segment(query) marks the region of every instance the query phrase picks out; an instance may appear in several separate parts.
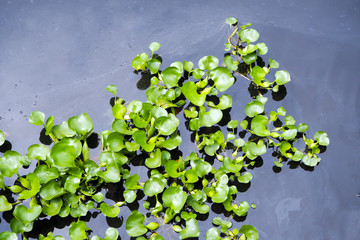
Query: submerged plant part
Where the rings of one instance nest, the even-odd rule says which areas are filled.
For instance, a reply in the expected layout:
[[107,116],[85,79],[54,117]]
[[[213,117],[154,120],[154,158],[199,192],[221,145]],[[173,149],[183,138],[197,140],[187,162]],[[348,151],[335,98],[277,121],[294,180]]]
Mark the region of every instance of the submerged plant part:
[[[291,81],[290,74],[285,70],[277,70],[280,64],[269,57],[267,64],[258,60],[269,51],[265,43],[258,42],[259,34],[250,24],[238,27],[236,18],[229,18],[225,21],[234,29],[225,44],[227,55],[221,60],[214,56],[206,56],[200,59],[196,65],[190,61],[175,62],[164,68],[158,55],[153,54],[160,49],[160,43],[150,43],[151,56],[143,52],[134,58],[131,64],[133,69],[151,74],[151,86],[146,90],[147,102],[136,100],[127,103],[117,96],[117,86],[109,85],[106,89],[115,96],[112,112],[114,118],[111,128],[100,133],[101,151],[97,162],[89,158],[89,139],[93,134],[93,122],[86,112],[55,125],[55,116],[45,117],[44,113],[36,111],[30,115],[29,123],[45,127],[45,132],[53,141],[53,145],[32,144],[24,156],[14,151],[6,151],[0,159],[0,211],[8,211],[13,217],[10,223],[11,232],[0,233],[0,239],[17,239],[20,233],[26,239],[35,222],[51,216],[74,219],[69,228],[69,239],[97,239],[116,240],[119,235],[118,229],[110,227],[105,231],[105,239],[92,234],[83,218],[90,212],[97,212],[113,219],[121,215],[121,209],[138,200],[138,196],[144,196],[145,200],[139,210],[133,210],[125,222],[126,234],[139,240],[145,239],[156,240],[166,239],[158,228],[164,224],[170,224],[181,240],[200,236],[198,216],[209,212],[211,203],[221,204],[231,217],[227,220],[216,217],[211,222],[215,225],[206,232],[206,240],[230,239],[255,240],[260,237],[254,226],[244,225],[239,228],[233,227],[231,220],[233,216],[246,216],[250,208],[256,206],[245,201],[235,201],[238,191],[236,185],[230,183],[249,183],[253,178],[251,170],[258,158],[270,150],[276,153],[275,166],[280,167],[287,161],[297,162],[309,167],[315,167],[320,161],[319,155],[330,142],[326,132],[317,131],[313,139],[307,137],[308,124],[299,123],[281,106],[269,112],[264,111],[268,99],[263,92],[279,92],[283,86]],[[232,109],[232,97],[224,92],[234,86],[236,76],[249,81],[249,87],[254,90],[251,101],[244,105],[245,119],[224,120],[224,112]],[[185,117],[187,130],[191,132],[197,149],[186,156],[181,156],[175,151],[186,140],[180,136],[181,116]],[[117,186],[122,200],[113,202],[105,198],[104,191],[110,186]],[[140,176],[131,170],[141,165],[148,170],[148,179],[140,182]],[[19,175],[19,168],[29,166],[33,161],[35,167],[26,175]],[[40,234],[39,239],[65,239],[50,232],[45,236]],[[5,185],[4,178],[11,178],[15,175],[16,179],[13,185]],[[294,144],[302,140],[306,149],[297,149]],[[0,146],[5,142],[5,134],[0,130]],[[237,134],[241,127],[250,136],[246,139],[243,134]]]

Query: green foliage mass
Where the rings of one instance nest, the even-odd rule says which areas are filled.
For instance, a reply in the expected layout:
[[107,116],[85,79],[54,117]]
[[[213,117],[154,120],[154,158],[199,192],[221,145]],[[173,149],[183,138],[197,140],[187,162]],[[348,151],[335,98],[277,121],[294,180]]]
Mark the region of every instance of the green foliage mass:
[[[237,19],[228,17],[227,22],[233,30],[225,45],[227,53],[222,61],[214,56],[205,56],[199,60],[197,66],[190,61],[176,62],[161,70],[161,58],[153,54],[162,46],[155,42],[150,44],[151,56],[143,52],[134,58],[131,64],[134,69],[151,74],[151,86],[146,90],[147,102],[135,100],[129,103],[117,97],[118,91],[116,85],[110,85],[105,89],[114,95],[112,110],[114,120],[110,130],[105,130],[98,135],[101,140],[101,152],[97,162],[89,158],[88,138],[93,132],[93,122],[86,112],[55,125],[53,115],[45,120],[45,114],[37,110],[30,115],[29,122],[35,125],[42,125],[53,142],[51,146],[33,144],[27,150],[27,154],[22,155],[15,151],[6,151],[0,159],[0,188],[11,195],[0,195],[0,212],[10,211],[13,217],[10,223],[10,231],[0,233],[0,239],[17,239],[20,232],[24,239],[33,228],[34,222],[48,216],[70,217],[74,219],[69,228],[69,236],[71,240],[88,239],[90,231],[83,218],[89,211],[101,213],[109,218],[118,218],[121,208],[136,201],[141,194],[146,197],[141,211],[133,210],[124,223],[128,235],[137,239],[164,240],[157,230],[160,225],[170,224],[181,240],[198,237],[200,233],[197,215],[209,213],[211,203],[222,204],[231,217],[227,220],[216,217],[211,222],[215,225],[206,232],[206,240],[232,239],[253,240],[260,238],[254,226],[246,225],[232,229],[232,216],[246,216],[251,205],[245,201],[234,201],[238,191],[234,183],[249,183],[253,177],[251,172],[256,160],[270,150],[276,153],[275,166],[282,167],[286,161],[292,161],[308,167],[315,167],[320,161],[319,155],[330,142],[326,132],[317,131],[313,139],[307,136],[308,125],[303,123],[296,125],[295,119],[281,106],[275,110],[266,113],[265,106],[268,99],[263,92],[277,92],[292,80],[287,70],[276,70],[280,64],[269,57],[267,63],[257,60],[268,52],[267,44],[258,42],[260,34],[249,25],[237,26]],[[248,86],[256,92],[251,101],[244,105],[245,119],[224,120],[224,111],[232,111],[232,97],[224,92],[235,85],[235,75],[250,81]],[[183,142],[179,129],[181,114],[185,117],[187,130],[191,131],[197,150],[184,157],[179,156],[174,152]],[[120,185],[125,190],[117,194],[122,197],[121,201],[114,203],[104,198],[104,189],[111,184]],[[118,230],[111,227],[106,230],[105,239],[93,234],[92,239],[116,240],[119,235]],[[148,169],[147,179],[141,181],[139,175],[130,171],[138,165]],[[29,166],[33,160],[35,166],[32,172],[22,176],[18,172],[21,167]],[[46,236],[40,235],[38,239],[65,239],[50,232]],[[247,139],[238,134],[238,126],[251,135]],[[7,186],[3,178],[11,178],[17,176],[13,185]],[[305,149],[296,149],[295,142],[304,141]],[[5,134],[0,130],[0,145],[5,143]],[[150,222],[149,213],[156,222]]]

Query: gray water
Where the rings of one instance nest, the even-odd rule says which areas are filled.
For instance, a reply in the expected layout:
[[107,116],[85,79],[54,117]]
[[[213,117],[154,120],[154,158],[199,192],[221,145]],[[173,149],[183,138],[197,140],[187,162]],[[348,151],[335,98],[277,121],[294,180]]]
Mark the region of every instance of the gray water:
[[[250,188],[237,198],[257,205],[256,210],[250,210],[245,221],[236,223],[235,228],[245,224],[253,224],[258,230],[262,240],[330,239],[358,239],[360,234],[360,198],[356,196],[360,191],[360,160],[357,152],[360,145],[360,87],[358,62],[360,57],[360,1],[329,1],[325,0],[309,1],[272,0],[264,1],[41,1],[2,1],[0,5],[0,129],[6,132],[6,138],[12,145],[12,149],[24,154],[28,146],[39,141],[40,128],[29,124],[27,120],[32,111],[40,110],[48,116],[55,115],[57,123],[86,111],[92,117],[96,132],[111,128],[112,117],[109,102],[111,94],[104,89],[110,83],[118,86],[118,95],[130,101],[135,99],[146,100],[145,91],[136,87],[140,76],[133,73],[130,63],[137,54],[148,50],[149,43],[156,41],[163,44],[158,53],[164,58],[163,67],[175,61],[187,60],[196,63],[203,55],[213,55],[221,59],[224,53],[224,45],[230,30],[224,19],[233,15],[243,24],[250,22],[260,33],[260,40],[266,43],[270,49],[267,56],[278,60],[281,68],[290,72],[293,81],[287,85],[287,97],[281,101],[267,104],[267,111],[282,105],[299,122],[306,122],[310,127],[310,137],[318,130],[326,131],[332,142],[323,155],[321,163],[312,171],[284,166],[280,173],[273,172],[273,157],[264,157],[262,166],[251,171],[254,176]],[[234,105],[230,116],[235,119],[245,118],[244,105],[250,101],[246,80],[239,78],[236,85],[226,93],[233,95]],[[129,239],[125,233],[125,221],[109,221],[99,215],[88,223],[97,235],[103,236],[107,225],[119,227],[121,239]],[[205,221],[199,221],[202,233],[199,239],[205,239],[205,230],[210,227],[213,214]],[[67,227],[55,222],[55,234],[67,234]],[[0,222],[0,232],[9,230],[9,224],[1,217]],[[130,213],[124,206],[119,214],[125,218]],[[92,158],[96,157],[97,151],[92,151]],[[174,240],[177,234],[171,234]]]

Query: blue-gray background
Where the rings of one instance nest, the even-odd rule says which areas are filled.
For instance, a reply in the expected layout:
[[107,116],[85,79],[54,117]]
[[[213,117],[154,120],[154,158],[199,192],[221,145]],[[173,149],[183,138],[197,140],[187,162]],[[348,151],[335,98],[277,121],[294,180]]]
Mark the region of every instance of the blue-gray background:
[[[25,155],[28,146],[39,141],[40,128],[27,123],[28,115],[35,110],[43,111],[47,116],[55,114],[57,123],[86,111],[93,119],[96,133],[111,128],[112,117],[109,102],[111,94],[104,89],[109,83],[119,86],[118,95],[129,101],[136,99],[145,100],[145,91],[137,88],[138,75],[134,74],[130,64],[135,55],[148,49],[149,42],[156,41],[162,44],[159,53],[164,58],[164,66],[174,61],[188,60],[196,63],[203,55],[213,55],[222,60],[224,45],[230,30],[224,19],[231,16],[238,18],[241,24],[251,23],[260,33],[260,40],[268,44],[269,52],[266,56],[276,59],[280,64],[280,68],[289,71],[293,81],[287,85],[287,96],[283,101],[267,104],[267,112],[281,105],[299,122],[309,124],[311,137],[317,130],[327,131],[332,143],[322,157],[322,162],[311,172],[301,168],[291,169],[285,165],[280,173],[272,172],[274,158],[265,157],[263,166],[252,171],[254,178],[248,191],[242,193],[236,200],[246,200],[257,205],[256,210],[250,210],[246,220],[235,225],[252,224],[258,229],[261,239],[277,240],[300,239],[358,239],[360,234],[360,198],[356,196],[360,189],[360,161],[358,152],[360,143],[360,66],[360,2],[348,0],[336,1],[321,0],[213,1],[41,1],[12,1],[0,0],[0,129],[4,131],[13,149]],[[244,105],[250,101],[246,80],[238,78],[237,84],[227,93],[233,95],[234,103],[231,116],[236,119],[244,119]],[[98,235],[103,236],[107,226],[104,218],[98,217],[88,224]],[[206,221],[199,222],[202,231],[211,227],[211,217]],[[1,218],[0,231],[9,230],[8,222]],[[122,239],[127,239],[123,223],[120,228]],[[129,212],[123,207],[120,214],[125,218]],[[55,232],[67,235],[67,227]],[[166,235],[165,231],[173,231],[164,227],[162,234]],[[199,239],[205,239],[205,230]],[[96,158],[96,151],[92,157]]]

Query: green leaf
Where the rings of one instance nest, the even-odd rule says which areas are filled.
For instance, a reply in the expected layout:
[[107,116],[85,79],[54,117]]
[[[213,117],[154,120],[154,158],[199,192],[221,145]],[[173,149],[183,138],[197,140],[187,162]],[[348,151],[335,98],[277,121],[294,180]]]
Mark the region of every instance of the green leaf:
[[161,151],[158,147],[155,151],[150,153],[150,157],[145,159],[145,165],[149,168],[156,168],[160,166],[161,164],[161,158],[162,156]]
[[282,70],[278,71],[276,71],[275,76],[275,82],[279,85],[283,85],[291,81],[289,72]]
[[5,136],[3,132],[3,131],[0,130],[0,146],[4,144],[5,140]]
[[233,70],[231,71],[236,71],[238,68],[239,62],[237,61],[233,61],[232,57],[229,55],[228,55],[224,57],[224,62],[228,69]]
[[40,165],[35,168],[34,172],[38,177],[40,181],[41,184],[43,184],[53,179],[59,178],[60,174],[58,169],[54,167],[50,167],[50,168],[46,165]]
[[19,195],[19,199],[26,199],[30,198],[34,196],[39,192],[40,188],[40,181],[38,177],[35,173],[30,173],[26,176],[26,180],[30,183],[30,186],[29,187],[25,186],[30,190],[26,190],[22,191]]
[[172,150],[179,146],[181,144],[182,140],[182,137],[181,139],[180,135],[173,133],[170,137],[170,138],[166,140],[161,142],[162,143],[158,142],[156,144],[158,147],[165,148],[168,150]]
[[132,60],[131,65],[135,70],[140,70],[145,71],[145,70],[147,66],[148,55],[145,53],[141,53],[143,54],[139,54]]
[[135,175],[132,175],[126,179],[125,183],[125,187],[128,189],[134,190],[141,189],[142,187],[138,185],[139,177],[139,175],[137,174],[133,174]]
[[276,69],[279,68],[279,63],[273,59],[269,58],[269,67],[272,68]]
[[240,171],[242,169],[243,165],[242,163],[238,163],[236,159],[233,159],[233,160],[228,157],[225,157],[223,161],[223,165],[224,169],[230,172],[236,173]]
[[150,49],[153,53],[158,50],[161,46],[161,44],[157,42],[152,42],[149,46]]
[[246,103],[245,109],[245,113],[246,113],[248,117],[253,117],[264,112],[264,106],[261,102],[257,101],[253,101],[247,104]]
[[65,137],[73,137],[76,133],[76,131],[75,131],[69,127],[68,122],[69,121],[64,121],[59,125],[55,125],[52,129],[52,130],[54,134],[57,139],[61,139]]
[[302,133],[306,132],[309,128],[309,126],[307,124],[301,123],[298,125],[298,131]]
[[226,19],[226,23],[230,25],[234,25],[239,21],[237,19],[233,17],[230,17]]
[[29,117],[29,123],[33,124],[34,125],[43,125],[44,123],[45,118],[45,114],[42,112],[39,111],[35,111],[31,113]]
[[137,237],[145,234],[148,230],[143,224],[143,223],[145,220],[145,218],[143,214],[136,210],[134,210],[134,212],[133,210],[128,218],[127,217],[126,224],[126,230],[127,234],[131,237]]
[[182,209],[185,204],[187,197],[187,193],[183,191],[181,187],[179,186],[171,186],[165,190],[162,197],[163,203],[164,206],[172,209],[175,213],[179,213]]
[[30,232],[33,228],[33,222],[26,224],[23,223],[15,217],[10,221],[10,228],[12,232],[17,233]]
[[165,69],[164,69],[161,74],[161,77],[164,83],[167,88],[177,87],[178,86],[178,82],[182,75],[182,73],[178,68],[174,67],[169,67]]
[[134,141],[140,145],[146,152],[150,152],[153,151],[154,147],[155,147],[155,143],[147,143],[146,138],[146,132],[142,130],[139,130],[134,133],[132,137],[133,137]]
[[8,202],[7,198],[3,195],[0,195],[0,212],[7,211],[11,210],[12,208],[12,204]]
[[206,108],[203,106],[201,107],[200,108],[199,117],[200,121],[203,126],[210,127],[216,124],[222,119],[223,115],[222,111],[218,109],[211,108],[208,112],[206,112]]
[[245,42],[249,43],[250,42],[256,42],[258,39],[260,35],[255,29],[249,28],[247,29],[241,30],[239,33],[239,35],[242,41]]
[[107,182],[111,182],[116,183],[120,181],[120,172],[118,167],[116,163],[111,163],[106,165],[107,170],[105,172],[101,171],[99,171],[98,170],[97,175],[102,178]]
[[58,182],[55,180],[50,180],[50,181],[44,184],[41,188],[39,193],[42,198],[46,200],[51,200],[60,196],[66,193],[66,191],[62,188],[60,187]]
[[108,217],[113,218],[117,217],[118,216],[120,212],[120,208],[116,206],[110,206],[106,203],[104,202],[100,204],[100,209],[103,214]]
[[156,58],[152,58],[148,63],[147,66],[149,69],[151,73],[151,74],[155,74],[158,73],[159,69],[161,65],[161,61]]
[[17,205],[15,208],[13,213],[14,217],[15,217],[24,224],[28,224],[34,221],[40,215],[42,211],[42,207],[39,205],[32,206],[32,207],[28,209],[26,206],[22,205]]
[[49,154],[49,152],[50,152],[48,147],[42,144],[32,144],[27,150],[28,157],[31,159],[42,160],[46,160],[46,158]]
[[321,131],[319,131],[315,133],[314,138],[315,140],[319,142],[319,145],[324,146],[325,146],[329,145],[330,141],[328,136],[325,132]]
[[16,233],[8,231],[4,231],[6,232],[1,232],[0,235],[0,239],[7,240],[18,240],[18,238],[16,234]]
[[108,85],[106,88],[107,91],[111,92],[114,96],[116,99],[117,93],[117,87],[114,85]]
[[207,70],[209,71],[217,67],[219,63],[219,59],[213,56],[205,56],[199,60],[198,65],[201,70]]
[[246,216],[248,211],[250,207],[250,206],[247,201],[242,201],[239,205],[235,207],[233,205],[233,210],[235,214],[241,217],[242,216]]
[[197,91],[197,87],[195,83],[190,81],[186,81],[181,88],[181,90],[185,97],[192,103],[197,106],[201,106],[204,105],[206,97],[206,95],[204,94],[198,94]]
[[253,79],[254,83],[258,85],[262,85],[262,82],[261,81],[265,78],[266,74],[265,70],[261,67],[259,66],[255,66],[252,70],[250,74]]
[[79,187],[81,179],[77,177],[73,176],[68,176],[66,179],[64,186],[64,189],[68,191],[69,192],[74,194]]
[[210,101],[208,102],[208,106],[214,108],[222,110],[224,110],[232,107],[232,99],[230,95],[225,94],[221,96],[220,96],[219,100],[219,104],[218,105],[214,105],[214,103]]
[[296,137],[297,133],[297,130],[296,126],[292,125],[285,127],[282,135],[285,140],[292,140]]
[[171,113],[167,116],[163,116],[156,119],[155,124],[156,129],[158,129],[161,135],[169,135],[173,133],[177,128],[179,124],[179,119],[173,114]]
[[167,184],[167,181],[163,175],[159,173],[154,173],[156,174],[152,174],[150,178],[145,182],[143,190],[145,195],[150,196],[150,197],[160,193],[163,192],[164,189]]
[[258,232],[255,227],[254,227],[250,225],[244,225],[240,228],[239,233],[245,234],[244,235],[246,236],[246,240],[258,240],[259,236]]
[[321,160],[320,158],[312,157],[311,157],[307,155],[306,155],[302,158],[302,162],[306,165],[312,167],[316,166],[320,161]]
[[258,52],[260,55],[264,55],[268,52],[268,48],[265,43],[259,43],[255,45],[258,47]]
[[245,183],[243,184],[249,183],[252,179],[253,177],[251,173],[249,172],[245,172],[240,176],[238,176],[238,181],[241,183]]
[[186,220],[186,228],[179,233],[179,237],[180,239],[195,238],[199,236],[200,234],[200,232],[197,220],[193,218],[188,219],[190,220]]
[[128,124],[127,123],[124,119],[117,119],[115,120],[114,120],[112,125],[112,129],[117,132],[126,135],[132,135],[136,130],[131,129],[130,131]]
[[206,240],[221,240],[221,238],[219,236],[219,231],[218,229],[213,227],[214,228],[210,228],[206,233]]
[[242,58],[245,63],[249,65],[253,63],[257,60],[257,54],[254,52],[246,55],[243,55]]
[[45,135],[49,135],[52,131],[52,130],[54,123],[55,116],[50,116],[47,120],[45,124],[45,128],[46,130]]
[[236,129],[238,127],[239,123],[239,121],[237,120],[232,120],[228,122],[227,127],[228,128],[232,129]]
[[216,88],[221,92],[225,91],[226,90],[233,85],[233,84],[235,80],[231,73],[227,68],[222,67],[218,67],[214,69],[213,69],[210,74],[210,78],[214,81],[215,85]]
[[285,120],[285,125],[289,126],[290,125],[295,125],[296,121],[294,119],[291,115],[287,115],[289,116],[286,116],[284,120]]
[[87,231],[87,228],[86,223],[82,221],[77,221],[79,222],[73,222],[70,224],[69,231],[69,235],[71,240],[80,240],[89,238],[87,236],[86,229]]
[[186,61],[183,61],[183,66],[185,71],[186,70],[189,74],[192,70],[194,65],[193,62],[189,61],[190,62]]
[[117,152],[125,148],[124,137],[124,135],[117,132],[113,132],[108,135],[107,140],[106,139],[109,149],[110,150],[116,152]]
[[54,198],[56,199],[52,199],[50,202],[45,200],[41,199],[42,209],[42,213],[48,216],[54,216],[58,215],[60,211],[63,204],[63,202],[61,198]]
[[68,121],[69,127],[74,130],[79,134],[83,135],[84,136],[89,134],[93,129],[93,123],[90,117],[87,113],[83,113],[80,115],[71,117]]
[[54,164],[59,167],[75,167],[75,160],[77,156],[75,152],[75,147],[72,145],[68,143],[62,142],[57,142],[59,143],[55,143],[50,152],[50,157],[54,160]]
[[266,137],[270,135],[270,131],[269,131],[267,126],[268,122],[268,120],[266,116],[262,115],[257,115],[252,119],[251,123],[251,127],[254,133],[255,134],[261,137]]
[[0,170],[3,176],[10,177],[11,177],[18,172],[18,170],[22,165],[21,163],[22,157],[20,154],[14,151],[9,150],[4,153],[2,158],[0,158]]

